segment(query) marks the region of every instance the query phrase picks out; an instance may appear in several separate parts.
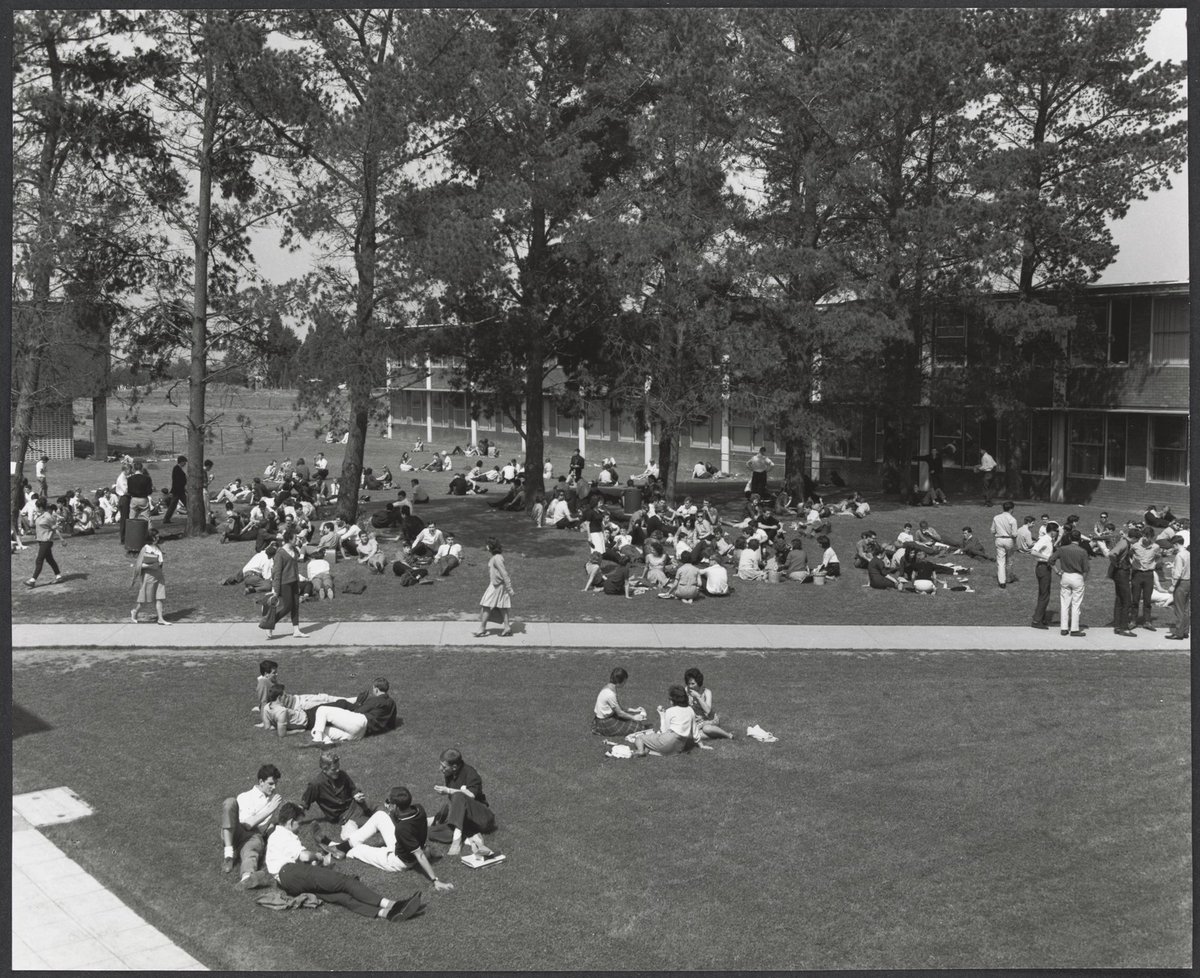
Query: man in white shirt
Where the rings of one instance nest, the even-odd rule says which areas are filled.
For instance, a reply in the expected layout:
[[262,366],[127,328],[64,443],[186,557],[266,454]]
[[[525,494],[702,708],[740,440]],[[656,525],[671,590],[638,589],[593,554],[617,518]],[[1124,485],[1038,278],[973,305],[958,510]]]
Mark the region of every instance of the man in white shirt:
[[515,459],[513,459],[501,469],[500,481],[507,483],[511,483],[515,481],[518,472]]
[[569,505],[564,495],[556,492],[555,498],[549,503],[545,518],[546,525],[551,525],[560,529],[573,528],[580,522],[572,517]]
[[755,454],[750,457],[748,465],[751,475],[750,483],[748,489],[748,494],[757,494],[761,498],[766,496],[768,488],[768,472],[775,464],[765,453],[765,446],[761,446]]
[[991,507],[992,503],[994,478],[997,467],[997,462],[986,450],[981,449],[980,463],[976,467],[976,471],[982,473],[982,487],[985,505]]
[[282,775],[273,764],[264,764],[257,772],[257,785],[235,797],[225,798],[222,807],[221,834],[223,846],[223,873],[233,872],[236,857],[240,852],[241,880],[245,880],[257,870],[265,848],[266,836],[273,823],[273,818],[283,801],[277,790]]
[[647,464],[645,471],[636,476],[632,477],[632,481],[635,486],[647,486],[650,482],[658,480],[660,470],[657,461],[653,460]]
[[1010,499],[1003,504],[1002,512],[993,518],[991,530],[994,537],[998,585],[1003,589],[1009,583],[1015,583],[1018,579],[1010,568],[1015,547],[1018,525],[1012,513],[1014,505]]
[[442,531],[436,527],[435,522],[429,521],[413,540],[410,553],[414,557],[434,556],[445,541]]
[[544,484],[549,484],[549,482],[553,477],[553,465],[550,459],[544,461],[543,470],[543,476]]
[[273,558],[277,548],[272,544],[263,550],[255,553],[242,569],[242,581],[247,595],[256,592],[269,592],[271,588],[271,578],[273,571]]
[[727,596],[730,592],[727,569],[719,563],[714,563],[706,567],[702,568],[699,573],[702,580],[702,592],[710,596]]
[[1048,562],[1056,543],[1058,532],[1057,524],[1050,522],[1043,527],[1045,531],[1033,544],[1031,554],[1036,562],[1035,571],[1038,588],[1038,594],[1032,621],[1032,627],[1044,630],[1049,628],[1049,621],[1047,617],[1051,588],[1052,571]]
[[444,541],[438,548],[430,569],[433,576],[445,577],[461,563],[462,549],[461,545],[457,542],[453,533],[449,532],[444,536]]

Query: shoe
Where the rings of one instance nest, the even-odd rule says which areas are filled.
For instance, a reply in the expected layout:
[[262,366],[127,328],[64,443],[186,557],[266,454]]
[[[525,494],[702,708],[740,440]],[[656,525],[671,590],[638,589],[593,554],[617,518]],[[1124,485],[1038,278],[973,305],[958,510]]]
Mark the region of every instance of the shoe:
[[24,582],[26,587],[32,588],[36,586],[36,580],[32,578]]
[[222,867],[222,872],[227,874],[233,871],[235,863],[233,857],[227,857],[229,856],[223,858]]
[[292,638],[300,638],[304,637],[304,633],[298,628],[294,628],[292,634]]
[[1190,637],[1187,635],[1168,634],[1165,636],[1167,639],[1178,640],[1186,640]]
[[1141,626],[1144,630],[1149,631],[1157,631],[1157,628],[1151,624],[1147,623]]
[[1085,637],[1086,633],[1080,630],[1076,630],[1069,633],[1071,637]]
[[1137,637],[1137,633],[1133,631],[1125,629],[1115,629],[1113,634],[1119,635],[1125,637]]
[[336,859],[342,859],[346,858],[350,847],[348,842],[344,841],[335,842],[329,841],[321,842],[321,849]]
[[1064,630],[1060,630],[1060,635],[1063,636],[1067,636],[1070,634],[1069,630],[1063,629]]
[[999,583],[998,587],[1001,589],[1006,589],[1006,584],[1004,583]]
[[63,579],[62,575],[56,575],[55,580],[54,578],[54,583],[62,583],[64,579]]
[[1019,580],[1019,578],[1015,576],[1010,576],[1008,579],[1008,583],[1012,584],[1013,583],[1017,583]]
[[1042,630],[1047,630],[1049,626],[1043,623],[1033,622],[1031,627]]
[[387,913],[386,920],[408,920],[420,913],[424,908],[425,904],[421,892],[416,892],[406,900],[402,902],[396,901]]

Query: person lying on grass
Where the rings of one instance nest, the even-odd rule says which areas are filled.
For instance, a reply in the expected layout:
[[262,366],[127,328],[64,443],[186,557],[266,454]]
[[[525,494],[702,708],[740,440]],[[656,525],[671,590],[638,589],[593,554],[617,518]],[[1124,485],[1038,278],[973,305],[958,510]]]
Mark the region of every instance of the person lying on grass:
[[652,754],[664,756],[681,753],[696,745],[696,716],[689,703],[689,698],[684,686],[672,685],[669,689],[668,694],[671,706],[665,709],[661,706],[657,707],[660,724],[659,731],[645,731],[637,733],[634,738],[634,754],[640,758]]
[[332,828],[327,823],[337,827],[337,838],[344,839],[366,822],[375,811],[367,803],[365,794],[359,790],[348,773],[341,769],[339,755],[331,751],[322,751],[318,761],[319,774],[307,784],[299,804],[302,812],[308,812],[315,803],[321,813],[313,832],[318,844],[323,845],[331,839]]
[[620,705],[617,694],[628,678],[628,673],[624,668],[616,667],[610,673],[609,681],[598,694],[593,713],[593,731],[603,736],[614,737],[623,737],[649,728],[645,710],[639,707],[628,711]]
[[390,687],[387,678],[376,678],[370,689],[361,693],[352,703],[344,700],[330,704],[318,706],[314,716],[312,739],[314,745],[361,739],[395,729],[399,722],[396,704],[389,694]]
[[435,792],[447,796],[447,800],[436,814],[427,820],[430,830],[428,838],[434,841],[450,844],[446,855],[459,856],[464,841],[476,854],[486,856],[494,854],[483,842],[482,833],[491,833],[495,828],[495,817],[484,796],[481,777],[476,770],[465,762],[459,749],[450,748],[443,751],[438,761],[444,784],[434,786]]
[[280,811],[280,824],[272,834],[266,849],[265,869],[289,896],[311,893],[322,900],[345,908],[361,916],[386,920],[407,920],[420,913],[424,905],[424,898],[418,890],[403,901],[386,898],[356,879],[328,868],[333,856],[327,853],[319,854],[306,850],[297,835],[301,811],[298,805],[290,802],[283,805]]
[[233,872],[236,858],[241,857],[241,881],[248,879],[257,869],[265,848],[265,836],[274,826],[274,818],[283,800],[277,790],[282,775],[273,764],[264,764],[257,771],[257,785],[234,797],[227,798],[222,802],[221,837],[223,845],[223,873]]
[[269,691],[267,701],[262,711],[262,722],[259,726],[265,729],[274,729],[281,738],[288,734],[312,730],[315,724],[316,711],[320,706],[346,702],[345,698],[329,694],[288,694],[282,684],[277,684]]
[[684,676],[684,685],[690,705],[696,717],[696,739],[733,739],[734,735],[719,726],[719,716],[714,712],[712,690],[704,686],[704,676],[698,668],[692,667],[686,670]]
[[[373,813],[361,827],[343,833],[341,841],[326,843],[323,848],[336,859],[352,858],[387,872],[397,872],[418,869],[432,882],[437,891],[453,890],[453,884],[438,879],[425,850],[430,821],[424,808],[413,801],[409,788],[398,786],[390,789],[382,810]],[[490,856],[491,850],[482,846],[474,851]],[[369,845],[377,836],[382,845]]]

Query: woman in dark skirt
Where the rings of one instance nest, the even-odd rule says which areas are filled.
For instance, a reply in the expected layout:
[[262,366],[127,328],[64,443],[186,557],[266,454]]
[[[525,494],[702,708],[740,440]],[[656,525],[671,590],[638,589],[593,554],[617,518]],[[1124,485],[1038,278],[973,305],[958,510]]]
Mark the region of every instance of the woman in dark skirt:
[[593,724],[594,732],[603,736],[622,737],[650,728],[644,710],[626,711],[620,705],[617,698],[617,691],[629,677],[625,669],[618,667],[612,670],[609,683],[599,692],[594,709]]

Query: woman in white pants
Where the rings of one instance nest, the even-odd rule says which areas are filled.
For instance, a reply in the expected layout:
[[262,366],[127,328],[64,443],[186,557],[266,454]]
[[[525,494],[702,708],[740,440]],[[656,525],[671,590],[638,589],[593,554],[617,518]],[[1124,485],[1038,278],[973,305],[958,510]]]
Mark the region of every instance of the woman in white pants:
[[1051,568],[1061,571],[1060,590],[1060,634],[1081,637],[1085,634],[1080,627],[1082,602],[1089,565],[1089,555],[1081,543],[1081,534],[1077,531],[1071,531],[1070,537],[1052,553],[1048,561]]

